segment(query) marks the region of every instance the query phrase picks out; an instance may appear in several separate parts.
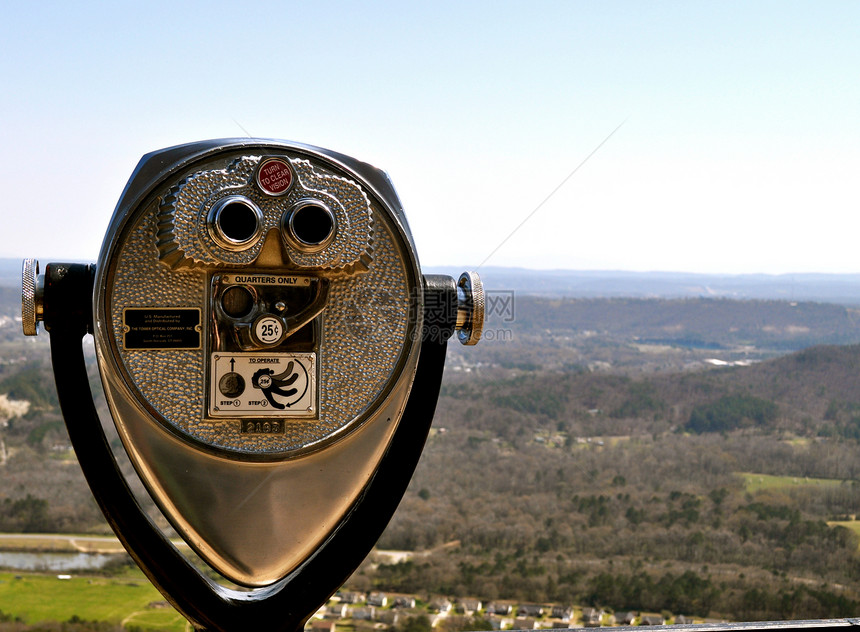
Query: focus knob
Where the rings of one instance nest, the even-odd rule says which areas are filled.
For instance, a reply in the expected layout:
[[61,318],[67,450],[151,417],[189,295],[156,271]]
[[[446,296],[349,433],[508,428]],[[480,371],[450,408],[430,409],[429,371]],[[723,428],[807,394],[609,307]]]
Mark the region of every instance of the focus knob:
[[460,276],[457,285],[457,298],[458,304],[456,326],[458,338],[462,344],[471,346],[477,344],[481,337],[483,329],[485,313],[485,301],[483,285],[479,275],[473,271],[467,271]]
[[39,263],[35,258],[23,259],[22,274],[22,326],[24,335],[35,336],[38,332],[38,324],[43,318],[43,305],[44,275],[39,275]]

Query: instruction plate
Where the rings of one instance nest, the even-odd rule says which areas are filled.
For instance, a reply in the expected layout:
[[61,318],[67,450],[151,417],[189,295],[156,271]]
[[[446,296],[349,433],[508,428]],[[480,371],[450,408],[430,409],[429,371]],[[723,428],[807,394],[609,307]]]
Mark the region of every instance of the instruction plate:
[[211,355],[209,388],[209,412],[212,417],[257,418],[312,417],[316,415],[316,353],[272,353],[244,352],[232,353],[218,352]]

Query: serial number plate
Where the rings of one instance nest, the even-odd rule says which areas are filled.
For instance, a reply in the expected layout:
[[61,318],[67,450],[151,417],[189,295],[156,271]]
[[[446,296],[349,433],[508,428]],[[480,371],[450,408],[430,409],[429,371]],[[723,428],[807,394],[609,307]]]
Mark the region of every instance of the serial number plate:
[[[229,353],[219,352],[211,354],[209,392],[209,412],[212,417],[247,417],[262,418],[311,417],[316,415],[316,353],[269,353],[247,352]],[[270,426],[242,426],[243,432],[283,432],[282,425]]]

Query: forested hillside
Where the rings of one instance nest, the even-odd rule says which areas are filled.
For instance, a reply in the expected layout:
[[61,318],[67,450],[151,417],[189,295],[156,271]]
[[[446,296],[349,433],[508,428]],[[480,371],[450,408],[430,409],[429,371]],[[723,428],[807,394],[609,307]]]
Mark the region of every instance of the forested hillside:
[[[711,612],[741,619],[815,617],[857,612],[858,594],[851,587],[860,576],[856,534],[847,528],[827,524],[860,513],[860,457],[855,430],[860,422],[860,390],[855,386],[860,346],[815,348],[751,366],[630,377],[585,371],[522,371],[515,376],[494,377],[490,367],[446,379],[434,433],[408,495],[381,543],[383,547],[437,551],[410,563],[366,571],[365,580],[383,586],[538,601],[555,601],[700,614]],[[779,475],[757,488],[753,473]],[[435,548],[456,541],[456,548]]]

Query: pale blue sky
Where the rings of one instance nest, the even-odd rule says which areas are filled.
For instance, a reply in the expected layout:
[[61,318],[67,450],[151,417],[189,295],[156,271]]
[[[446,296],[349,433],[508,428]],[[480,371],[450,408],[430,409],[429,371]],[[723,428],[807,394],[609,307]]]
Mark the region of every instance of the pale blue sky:
[[85,7],[56,2],[0,4],[0,174],[3,225],[0,256],[95,260],[112,209],[140,155],[158,148],[206,138],[252,135],[296,140],[345,152],[387,170],[402,197],[424,265],[479,265],[614,128],[625,122],[613,137],[487,261],[486,265],[587,269],[674,270],[706,272],[860,272],[860,2],[446,2],[418,3],[252,2],[92,3]]

